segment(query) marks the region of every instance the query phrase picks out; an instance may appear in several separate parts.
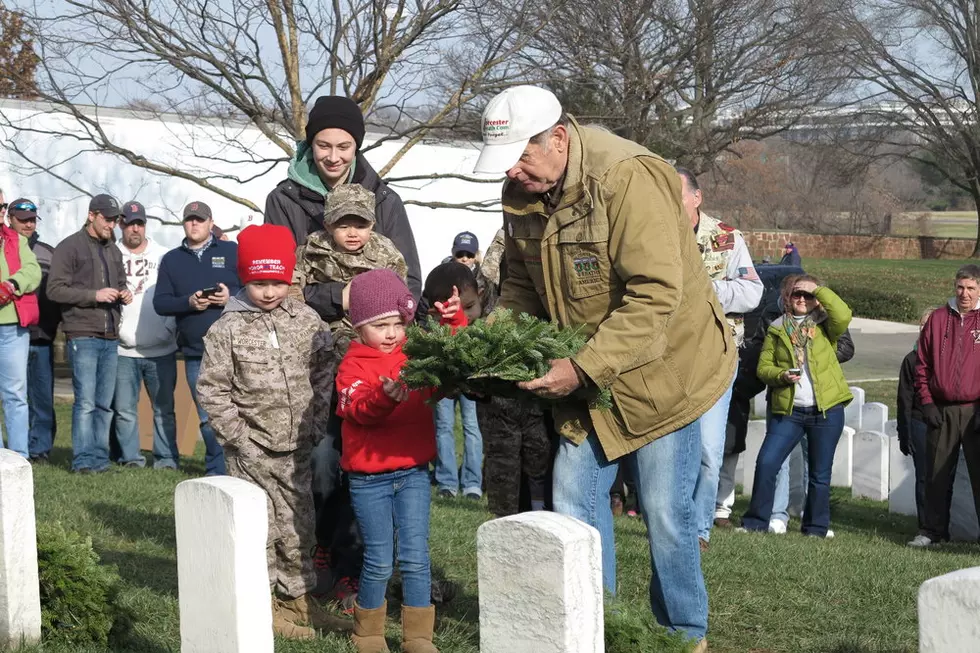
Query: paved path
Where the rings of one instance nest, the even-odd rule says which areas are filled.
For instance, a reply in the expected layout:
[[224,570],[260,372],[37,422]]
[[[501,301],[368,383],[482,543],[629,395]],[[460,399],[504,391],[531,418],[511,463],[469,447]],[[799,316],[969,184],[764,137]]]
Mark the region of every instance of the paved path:
[[906,354],[911,350],[918,336],[918,326],[855,318],[850,327],[855,346],[855,357],[842,367],[848,380],[887,378],[898,379],[901,363]]

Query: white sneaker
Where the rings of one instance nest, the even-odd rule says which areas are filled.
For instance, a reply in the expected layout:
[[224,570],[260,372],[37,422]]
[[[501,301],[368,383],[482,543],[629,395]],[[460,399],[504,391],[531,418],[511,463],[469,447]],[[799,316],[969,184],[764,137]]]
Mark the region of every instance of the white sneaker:
[[934,546],[936,543],[934,542],[927,536],[919,534],[915,536],[913,540],[907,543],[907,546],[913,548],[926,548]]
[[769,524],[768,532],[774,534],[783,535],[787,533],[787,523],[779,519],[772,519]]
[[829,529],[828,529],[825,535],[825,539],[831,539],[835,537],[835,534],[833,530]]

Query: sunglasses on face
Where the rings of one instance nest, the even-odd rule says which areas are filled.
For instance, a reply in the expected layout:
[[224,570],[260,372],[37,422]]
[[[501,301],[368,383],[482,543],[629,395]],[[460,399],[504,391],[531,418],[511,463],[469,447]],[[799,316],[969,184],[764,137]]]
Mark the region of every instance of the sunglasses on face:
[[0,211],[3,211],[7,209],[9,205],[8,203],[0,203]]
[[792,291],[791,298],[794,299],[803,299],[809,301],[815,299],[815,296],[811,293],[804,291],[800,290]]
[[464,258],[474,258],[475,256],[473,253],[464,251],[460,251],[455,254],[455,258],[457,259]]

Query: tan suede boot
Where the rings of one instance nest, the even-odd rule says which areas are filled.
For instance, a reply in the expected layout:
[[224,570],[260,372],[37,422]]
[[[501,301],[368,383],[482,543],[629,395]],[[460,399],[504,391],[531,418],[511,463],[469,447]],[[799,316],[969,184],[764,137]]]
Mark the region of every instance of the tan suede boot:
[[308,640],[316,638],[316,631],[312,628],[297,622],[297,618],[295,614],[287,609],[284,609],[282,601],[273,597],[273,625],[274,633],[279,636],[290,639],[303,640]]
[[425,608],[402,607],[403,653],[440,653],[432,642],[434,630],[435,607],[431,605]]
[[351,639],[357,649],[358,653],[388,653],[389,649],[384,636],[387,607],[387,601],[379,608],[369,610],[362,608],[355,602],[354,607],[354,624]]

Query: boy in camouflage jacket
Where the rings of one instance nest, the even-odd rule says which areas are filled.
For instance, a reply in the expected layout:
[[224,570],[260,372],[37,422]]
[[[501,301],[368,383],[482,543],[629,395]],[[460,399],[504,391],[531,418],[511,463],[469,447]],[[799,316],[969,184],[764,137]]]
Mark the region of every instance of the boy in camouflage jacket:
[[205,351],[197,387],[199,399],[225,452],[228,474],[261,486],[268,496],[269,531],[267,549],[270,586],[275,595],[273,612],[275,633],[290,638],[310,639],[316,636],[314,628],[347,629],[350,623],[325,613],[310,595],[316,583],[311,551],[315,543],[311,469],[311,450],[324,433],[332,392],[335,367],[330,332],[313,309],[287,296],[295,262],[295,242],[286,226],[266,225],[247,227],[238,238],[238,274],[245,287],[229,302],[204,339]]
[[[349,284],[357,274],[374,269],[390,269],[405,281],[408,273],[405,259],[391,240],[374,231],[376,198],[372,192],[357,184],[343,184],[330,191],[325,201],[324,221],[325,229],[311,234],[305,244],[300,246],[296,253],[297,265],[293,279],[295,297],[302,300],[302,290],[306,285],[331,282],[348,284],[344,290],[343,305],[346,311],[348,303]],[[355,334],[346,317],[330,323],[338,360],[342,358]]]

